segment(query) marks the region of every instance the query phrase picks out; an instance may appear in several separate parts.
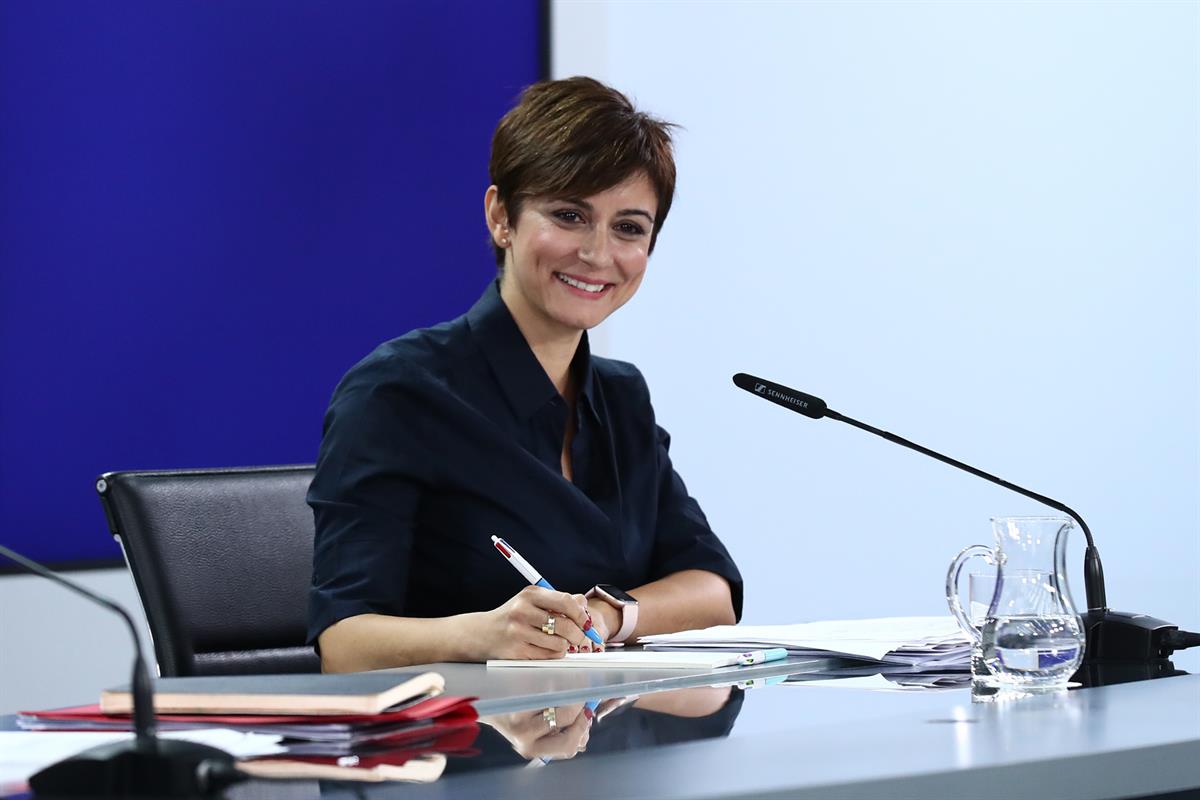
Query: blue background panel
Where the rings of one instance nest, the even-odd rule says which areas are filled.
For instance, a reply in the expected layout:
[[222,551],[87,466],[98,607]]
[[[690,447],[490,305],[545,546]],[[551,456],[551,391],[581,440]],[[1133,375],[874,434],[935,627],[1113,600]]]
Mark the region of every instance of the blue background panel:
[[315,458],[328,396],[344,371],[381,341],[465,311],[495,272],[482,215],[490,132],[523,87],[539,78],[539,3],[255,2],[8,3],[0,4],[0,497],[1,541],[34,558],[61,565],[117,558],[92,483],[101,471],[308,462]]

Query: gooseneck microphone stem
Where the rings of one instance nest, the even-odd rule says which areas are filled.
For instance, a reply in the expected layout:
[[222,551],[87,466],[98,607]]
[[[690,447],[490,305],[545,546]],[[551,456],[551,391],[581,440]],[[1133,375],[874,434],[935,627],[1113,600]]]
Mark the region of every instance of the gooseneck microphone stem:
[[120,605],[1,545],[0,554],[31,573],[47,579],[118,614],[125,622],[133,639],[135,652],[131,684],[133,740],[124,739],[90,748],[44,768],[28,778],[29,786],[37,797],[140,797],[155,798],[205,796],[247,777],[234,766],[232,755],[222,750],[196,742],[173,739],[161,740],[157,737],[153,698],[153,688],[134,621]]
[[1060,502],[1036,493],[891,433],[874,427],[844,415],[832,409],[820,398],[765,379],[739,372],[732,377],[735,385],[772,403],[813,419],[831,418],[843,422],[920,453],[1032,499],[1067,514],[1079,523],[1087,542],[1084,567],[1084,583],[1089,612],[1095,612],[1095,616],[1103,616],[1107,609],[1102,563],[1090,530],[1080,515]]
[[117,614],[125,621],[133,641],[135,650],[131,686],[133,702],[133,727],[138,746],[151,751],[157,747],[156,728],[151,683],[134,621],[121,606],[93,592],[81,585],[66,579],[41,565],[1,545],[0,554],[29,571],[54,582],[107,608]]
[[[733,378],[734,385],[767,401],[813,419],[829,417],[866,431],[1020,494],[1068,515],[1078,523],[1087,541],[1084,565],[1084,581],[1089,611],[1082,617],[1087,639],[1086,663],[1073,678],[1091,686],[1102,680],[1102,672],[1114,664],[1131,664],[1145,668],[1157,660],[1167,659],[1175,650],[1200,645],[1200,635],[1179,630],[1177,625],[1144,614],[1109,610],[1107,606],[1102,565],[1089,528],[1079,514],[1060,502],[1036,493],[895,435],[846,416],[829,408],[821,398],[760,378],[739,372]],[[1154,666],[1153,674],[1170,674]]]
[[1089,611],[1101,611],[1107,608],[1102,564],[1089,527],[1079,514],[1061,502],[1034,492],[884,430],[879,429],[826,407],[824,416],[843,422],[925,455],[1001,486],[1066,514],[1079,523],[1086,540],[1084,582]]

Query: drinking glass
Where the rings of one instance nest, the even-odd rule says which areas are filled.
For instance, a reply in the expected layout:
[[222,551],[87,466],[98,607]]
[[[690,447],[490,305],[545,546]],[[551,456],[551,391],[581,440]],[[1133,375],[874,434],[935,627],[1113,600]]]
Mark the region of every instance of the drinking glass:
[[[996,586],[996,573],[972,573],[968,575],[968,617],[972,625],[982,629]],[[971,668],[971,678],[972,700],[976,702],[987,702],[996,696],[999,690],[998,684],[984,661],[982,643],[981,639],[972,639]]]

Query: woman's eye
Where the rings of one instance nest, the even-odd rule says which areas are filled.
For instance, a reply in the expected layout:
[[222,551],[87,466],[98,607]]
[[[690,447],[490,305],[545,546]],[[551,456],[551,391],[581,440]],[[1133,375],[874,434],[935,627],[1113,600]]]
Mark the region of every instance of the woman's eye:
[[620,222],[617,227],[618,231],[629,236],[642,236],[645,232],[644,228],[639,224],[631,222]]
[[576,211],[568,209],[554,212],[554,216],[558,219],[565,222],[578,222],[582,220],[581,215]]

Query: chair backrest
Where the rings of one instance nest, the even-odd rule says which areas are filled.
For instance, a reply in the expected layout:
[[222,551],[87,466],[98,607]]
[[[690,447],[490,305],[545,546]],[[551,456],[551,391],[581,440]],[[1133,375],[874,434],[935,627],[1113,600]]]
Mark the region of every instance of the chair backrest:
[[96,481],[110,529],[121,545],[146,612],[161,676],[319,672],[319,659],[306,641],[307,592],[311,582],[314,523],[305,496],[313,475],[313,466],[274,467],[105,473]]

